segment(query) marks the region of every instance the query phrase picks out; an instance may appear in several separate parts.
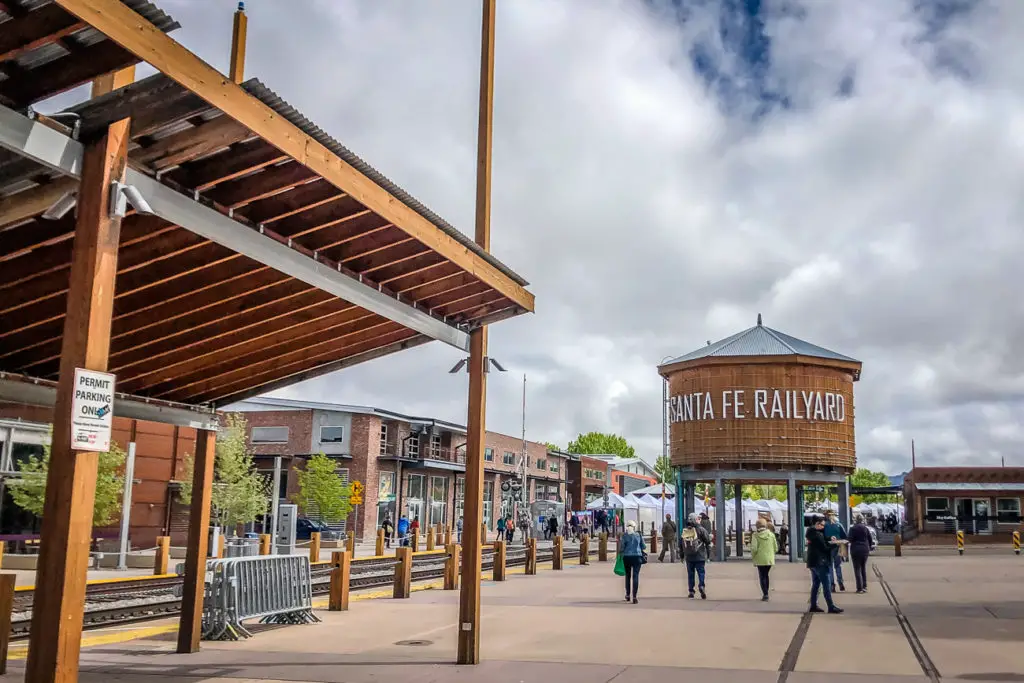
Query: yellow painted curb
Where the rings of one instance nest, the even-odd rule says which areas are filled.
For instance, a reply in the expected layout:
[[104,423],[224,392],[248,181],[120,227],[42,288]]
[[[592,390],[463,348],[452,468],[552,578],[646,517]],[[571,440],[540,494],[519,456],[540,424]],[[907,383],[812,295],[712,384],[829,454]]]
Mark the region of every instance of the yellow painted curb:
[[[87,633],[82,637],[81,646],[86,647],[119,643],[168,633],[177,632],[178,624],[167,624],[167,625],[147,627],[103,634],[90,635]],[[27,642],[11,645],[8,655],[8,659],[13,660],[23,659],[27,656],[28,646]]]

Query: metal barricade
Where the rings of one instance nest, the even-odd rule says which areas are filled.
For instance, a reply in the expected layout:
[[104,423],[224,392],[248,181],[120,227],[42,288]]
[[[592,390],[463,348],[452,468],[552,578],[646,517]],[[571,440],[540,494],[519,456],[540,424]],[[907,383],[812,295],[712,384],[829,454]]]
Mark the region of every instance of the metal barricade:
[[253,557],[259,555],[259,538],[226,538],[224,552],[226,558]]
[[207,562],[204,592],[202,634],[203,640],[236,640],[249,637],[253,634],[243,626],[243,621],[259,619],[260,623],[291,624],[313,623],[321,621],[313,614],[310,563],[306,556],[257,556],[211,560]]

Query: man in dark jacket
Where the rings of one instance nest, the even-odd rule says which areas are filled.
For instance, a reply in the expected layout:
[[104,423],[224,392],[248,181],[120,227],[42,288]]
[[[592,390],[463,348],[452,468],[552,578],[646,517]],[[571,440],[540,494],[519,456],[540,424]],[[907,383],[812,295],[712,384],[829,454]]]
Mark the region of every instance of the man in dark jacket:
[[661,529],[662,545],[662,549],[659,558],[659,562],[663,562],[666,551],[669,551],[671,564],[676,561],[676,546],[678,538],[678,531],[674,522],[673,522],[670,514],[666,514],[664,522]]
[[681,535],[680,551],[686,564],[688,584],[688,597],[693,600],[694,596],[695,583],[700,593],[701,599],[706,599],[705,581],[706,577],[705,568],[712,540],[709,534],[699,522],[696,515],[692,512]]
[[806,535],[807,546],[806,550],[807,566],[811,573],[812,580],[809,612],[820,613],[824,611],[817,606],[819,589],[823,594],[829,613],[836,614],[844,612],[834,604],[830,584],[831,546],[824,536],[825,522],[824,518],[816,515],[813,525],[808,528]]
[[866,525],[862,515],[857,515],[855,524],[850,530],[848,538],[850,544],[849,548],[855,576],[857,593],[864,593],[867,589],[867,581],[866,566],[872,546],[872,541],[870,531]]

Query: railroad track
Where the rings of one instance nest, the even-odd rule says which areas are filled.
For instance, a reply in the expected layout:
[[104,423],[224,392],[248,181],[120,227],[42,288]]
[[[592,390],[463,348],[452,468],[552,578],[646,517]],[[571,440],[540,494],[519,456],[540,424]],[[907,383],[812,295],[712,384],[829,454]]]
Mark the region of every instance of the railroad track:
[[[87,630],[118,624],[125,624],[169,617],[180,613],[180,589],[184,580],[178,576],[142,577],[87,585],[83,628]],[[350,579],[350,588],[357,591],[388,586],[393,583],[395,559],[391,558],[375,558],[353,561]],[[32,589],[16,592],[12,616],[11,639],[27,638],[31,621]],[[412,579],[413,583],[441,578],[444,572],[445,554],[413,556]],[[312,592],[315,597],[329,594],[330,576],[333,567],[329,561],[311,565]],[[506,565],[512,567],[525,565],[525,549],[513,548],[507,551]],[[484,547],[482,570],[493,569],[493,550]],[[545,549],[537,552],[537,563],[551,562],[552,551]],[[566,559],[579,558],[579,551],[575,548],[565,548],[562,555]]]

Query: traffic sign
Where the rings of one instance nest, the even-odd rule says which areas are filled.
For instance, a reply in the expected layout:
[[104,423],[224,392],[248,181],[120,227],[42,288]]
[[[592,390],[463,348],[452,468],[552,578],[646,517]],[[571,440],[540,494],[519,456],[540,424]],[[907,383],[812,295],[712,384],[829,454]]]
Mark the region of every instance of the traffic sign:
[[358,505],[362,504],[363,500],[361,494],[352,494],[349,501],[351,505]]
[[352,482],[351,487],[352,492],[353,496],[360,496],[363,492],[363,484],[357,480]]
[[115,375],[75,367],[74,374],[74,390],[72,404],[72,448],[77,450],[105,452],[110,449],[112,425]]

